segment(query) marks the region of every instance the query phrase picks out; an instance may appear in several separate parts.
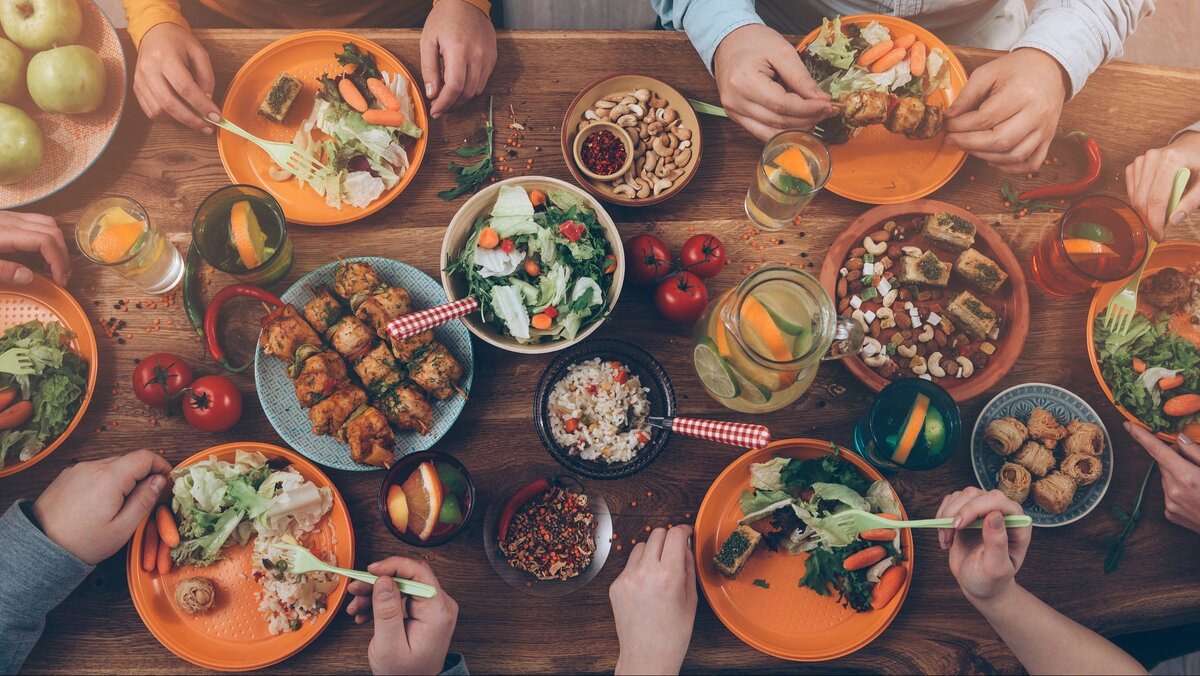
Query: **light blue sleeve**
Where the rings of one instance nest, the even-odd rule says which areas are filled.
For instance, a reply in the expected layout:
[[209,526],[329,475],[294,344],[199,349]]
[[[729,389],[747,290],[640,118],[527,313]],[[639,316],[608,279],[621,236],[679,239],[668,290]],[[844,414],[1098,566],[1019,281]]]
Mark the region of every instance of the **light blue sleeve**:
[[1072,97],[1081,90],[1090,74],[1105,63],[1118,58],[1123,54],[1123,43],[1134,31],[1139,20],[1154,10],[1154,0],[1039,0],[1031,13],[1026,31],[1011,49],[1030,47],[1047,53],[1063,67],[1070,79]]
[[651,0],[652,5],[665,29],[685,32],[707,68],[712,72],[714,54],[722,40],[731,32],[745,25],[764,23],[755,12],[753,0]]
[[1200,121],[1199,121],[1175,133],[1171,138],[1170,142],[1174,142],[1176,140],[1182,135],[1186,133],[1193,132],[1200,133]]

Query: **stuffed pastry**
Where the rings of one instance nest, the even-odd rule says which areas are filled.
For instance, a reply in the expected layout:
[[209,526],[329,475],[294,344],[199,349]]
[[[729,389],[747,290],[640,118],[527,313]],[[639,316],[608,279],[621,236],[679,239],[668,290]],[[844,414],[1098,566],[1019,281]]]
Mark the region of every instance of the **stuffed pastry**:
[[1068,454],[1085,454],[1093,456],[1101,456],[1104,446],[1104,433],[1099,426],[1081,421],[1074,420],[1066,427],[1068,434],[1064,442],[1064,451]]
[[1004,417],[992,421],[986,426],[984,439],[990,449],[998,455],[1007,456],[1012,454],[1019,450],[1028,435],[1025,425],[1018,420],[1010,417]]
[[1041,443],[1034,441],[1026,441],[1022,446],[1012,457],[1011,461],[1023,467],[1033,474],[1039,477],[1045,476],[1055,465],[1055,459],[1052,452]]
[[1074,499],[1076,484],[1072,478],[1060,472],[1056,472],[1037,481],[1032,488],[1032,492],[1035,503],[1045,511],[1054,514],[1059,514],[1067,510]]
[[1029,495],[1032,479],[1030,472],[1023,466],[1006,461],[1001,468],[999,475],[999,489],[1009,498],[1019,503],[1023,503]]
[[1078,453],[1067,455],[1060,465],[1060,471],[1075,481],[1078,486],[1087,486],[1098,480],[1103,473],[1103,464],[1100,458],[1089,454]]
[[1067,436],[1067,431],[1057,420],[1054,415],[1045,409],[1035,408],[1031,413],[1027,425],[1029,437],[1043,441],[1047,446],[1052,447],[1060,440]]

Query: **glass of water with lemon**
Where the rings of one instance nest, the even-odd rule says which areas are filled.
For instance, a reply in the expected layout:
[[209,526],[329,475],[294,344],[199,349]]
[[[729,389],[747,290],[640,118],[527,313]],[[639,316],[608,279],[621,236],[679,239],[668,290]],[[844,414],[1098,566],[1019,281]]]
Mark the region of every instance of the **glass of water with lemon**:
[[183,259],[178,250],[159,228],[152,224],[144,209],[133,199],[121,196],[106,196],[93,202],[86,207],[77,223],[76,237],[80,250],[96,264],[109,268],[122,277],[133,282],[146,293],[158,295],[171,290],[181,281],[184,271]]
[[751,185],[745,200],[745,210],[749,218],[763,229],[778,230],[792,223],[825,185],[830,175],[832,162],[828,148],[821,140],[811,134],[797,130],[783,131],[768,141],[756,169],[755,181]]
[[237,278],[243,282],[260,286],[268,286],[284,278],[291,269],[293,261],[293,245],[287,234],[285,216],[279,204],[269,193],[251,185],[231,185],[214,192],[201,204],[193,220],[193,245],[210,265]]

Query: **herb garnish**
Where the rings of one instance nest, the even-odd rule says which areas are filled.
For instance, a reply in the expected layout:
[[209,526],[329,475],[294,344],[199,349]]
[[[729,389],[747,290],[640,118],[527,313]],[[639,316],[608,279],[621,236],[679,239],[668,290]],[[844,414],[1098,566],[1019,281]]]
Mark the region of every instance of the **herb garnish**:
[[456,187],[437,193],[441,199],[449,201],[469,192],[476,192],[494,173],[493,155],[494,147],[493,99],[489,96],[489,108],[487,124],[475,132],[477,137],[481,130],[486,140],[478,145],[465,145],[456,149],[454,154],[466,158],[482,156],[478,161],[468,165],[461,165],[450,161],[449,168],[455,173]]
[[770,585],[765,579],[755,579],[753,582],[754,585],[765,589],[769,589]]
[[1058,204],[1042,200],[1024,200],[1020,199],[1019,194],[1012,186],[1010,181],[1006,179],[1001,182],[1001,191],[1005,202],[1011,205],[1011,207],[1016,213],[1024,210],[1028,212],[1047,212],[1062,208]]
[[1143,481],[1131,512],[1127,512],[1118,505],[1112,505],[1112,511],[1125,524],[1121,532],[1115,537],[1108,541],[1108,553],[1105,559],[1104,568],[1105,574],[1109,574],[1118,568],[1124,553],[1125,545],[1128,538],[1132,533],[1140,519],[1147,485],[1157,466],[1157,462],[1152,460]]

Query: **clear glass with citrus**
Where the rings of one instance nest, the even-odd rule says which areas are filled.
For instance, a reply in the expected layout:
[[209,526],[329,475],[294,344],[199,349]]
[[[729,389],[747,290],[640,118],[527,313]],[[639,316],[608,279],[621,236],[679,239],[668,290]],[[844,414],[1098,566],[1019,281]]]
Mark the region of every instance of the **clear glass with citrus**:
[[832,162],[829,150],[820,139],[806,132],[792,130],[780,133],[768,141],[756,169],[756,178],[750,187],[745,200],[745,210],[749,218],[763,229],[776,230],[790,225],[824,186],[830,175]]
[[811,384],[822,361],[857,354],[863,339],[861,328],[853,320],[837,316],[834,304],[817,279],[802,270],[780,265],[770,265],[753,272],[736,287],[710,303],[694,328],[693,362],[699,377],[710,395],[728,408],[745,413],[760,413],[779,410],[799,399]]
[[111,269],[149,294],[162,294],[172,289],[181,281],[184,271],[183,259],[178,250],[159,228],[152,224],[144,209],[133,199],[121,196],[106,196],[91,203],[84,210],[77,223],[76,234],[77,243],[83,254],[97,264]]
[[927,470],[941,465],[952,456],[957,447],[961,431],[961,416],[957,405],[947,391],[936,383],[919,378],[905,378],[892,383],[880,391],[868,412],[856,425],[854,439],[856,451],[876,466],[885,469]]
[[1031,264],[1034,281],[1049,295],[1065,297],[1084,293],[1103,283],[1119,280],[1131,276],[1147,254],[1149,241],[1146,226],[1135,210],[1122,200],[1104,195],[1092,195],[1079,200],[1072,204],[1055,224],[1049,228],[1036,247]]
[[260,286],[268,286],[284,278],[292,267],[294,256],[292,243],[287,234],[285,216],[278,202],[269,194],[255,186],[245,185],[231,185],[214,192],[201,204],[193,219],[193,244],[205,260],[215,268],[232,275],[243,282]]

